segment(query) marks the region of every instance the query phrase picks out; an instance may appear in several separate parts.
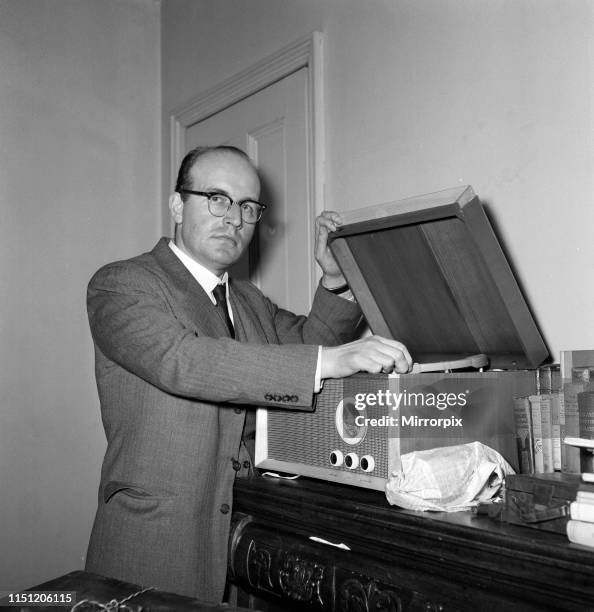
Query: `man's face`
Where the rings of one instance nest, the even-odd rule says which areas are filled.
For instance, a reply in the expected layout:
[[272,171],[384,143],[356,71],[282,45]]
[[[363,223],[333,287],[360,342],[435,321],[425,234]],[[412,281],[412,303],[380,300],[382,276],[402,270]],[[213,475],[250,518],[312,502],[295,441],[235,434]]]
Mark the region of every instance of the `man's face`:
[[[176,238],[176,245],[189,256],[219,276],[238,260],[248,245],[254,233],[255,225],[242,222],[240,209],[235,203],[224,217],[216,217],[210,214],[206,197],[189,194],[184,204],[177,193],[170,199],[170,207],[174,221],[180,225]],[[219,151],[210,153],[197,160],[191,171],[193,190],[208,192],[215,191],[225,193],[235,201],[248,199],[257,201],[260,193],[260,183],[256,172],[248,162],[237,154]]]

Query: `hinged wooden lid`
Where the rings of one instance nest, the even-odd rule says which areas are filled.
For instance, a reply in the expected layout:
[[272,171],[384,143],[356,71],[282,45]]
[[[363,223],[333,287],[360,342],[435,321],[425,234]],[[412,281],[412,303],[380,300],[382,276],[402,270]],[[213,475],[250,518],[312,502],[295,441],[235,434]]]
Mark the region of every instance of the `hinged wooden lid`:
[[516,369],[537,367],[548,357],[548,351],[482,206],[471,187],[465,186],[395,202],[341,213],[345,224],[330,236],[330,246],[366,318],[373,333],[394,338],[406,344],[416,362],[445,361],[461,356],[482,353],[488,355],[491,368]]

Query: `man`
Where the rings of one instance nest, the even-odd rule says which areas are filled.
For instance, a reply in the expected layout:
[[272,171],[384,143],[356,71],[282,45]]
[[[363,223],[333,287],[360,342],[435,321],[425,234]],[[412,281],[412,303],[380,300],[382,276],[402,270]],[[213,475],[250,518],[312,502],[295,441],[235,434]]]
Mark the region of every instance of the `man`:
[[264,206],[258,203],[260,184],[256,170],[244,153],[229,146],[194,150],[182,161],[175,192],[170,199],[170,210],[176,225],[175,241],[161,240],[150,253],[104,267],[91,280],[88,291],[89,320],[96,350],[96,376],[108,445],[102,469],[98,508],[89,546],[86,569],[107,576],[219,603],[223,595],[234,478],[250,474],[252,458],[247,450],[255,405],[311,410],[314,393],[324,378],[346,376],[358,371],[407,371],[411,364],[407,350],[400,343],[375,337],[348,344],[361,315],[358,305],[338,294],[346,284],[327,245],[328,232],[335,230],[341,218],[335,213],[324,212],[317,220],[315,256],[324,273],[309,316],[302,318],[275,306],[250,283],[230,280],[226,272],[247,248]]

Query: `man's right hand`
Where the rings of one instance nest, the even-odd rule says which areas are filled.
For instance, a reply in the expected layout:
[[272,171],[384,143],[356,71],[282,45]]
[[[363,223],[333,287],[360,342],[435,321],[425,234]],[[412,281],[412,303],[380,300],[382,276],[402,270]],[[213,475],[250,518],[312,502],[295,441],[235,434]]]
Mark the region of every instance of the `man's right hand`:
[[412,369],[412,358],[404,345],[397,341],[374,335],[350,343],[335,347],[322,347],[321,358],[321,378],[341,378],[361,371],[370,373],[391,372],[406,373]]

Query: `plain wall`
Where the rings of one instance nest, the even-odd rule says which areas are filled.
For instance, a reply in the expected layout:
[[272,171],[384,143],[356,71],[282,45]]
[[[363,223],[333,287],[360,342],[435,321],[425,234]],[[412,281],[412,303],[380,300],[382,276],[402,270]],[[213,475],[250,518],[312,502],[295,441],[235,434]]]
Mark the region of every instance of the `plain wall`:
[[0,0],[0,500],[0,591],[27,587],[82,567],[96,505],[100,463],[105,445],[93,372],[93,348],[86,318],[85,295],[88,279],[101,264],[151,248],[160,233],[160,71],[159,4],[149,0]]
[[469,183],[484,201],[555,360],[562,349],[594,348],[592,269],[594,260],[593,154],[594,4],[589,0],[290,0],[252,0],[243,3],[236,0],[162,0],[163,188],[169,190],[169,113],[199,94],[316,29],[325,37],[326,208],[338,210],[352,209]]

